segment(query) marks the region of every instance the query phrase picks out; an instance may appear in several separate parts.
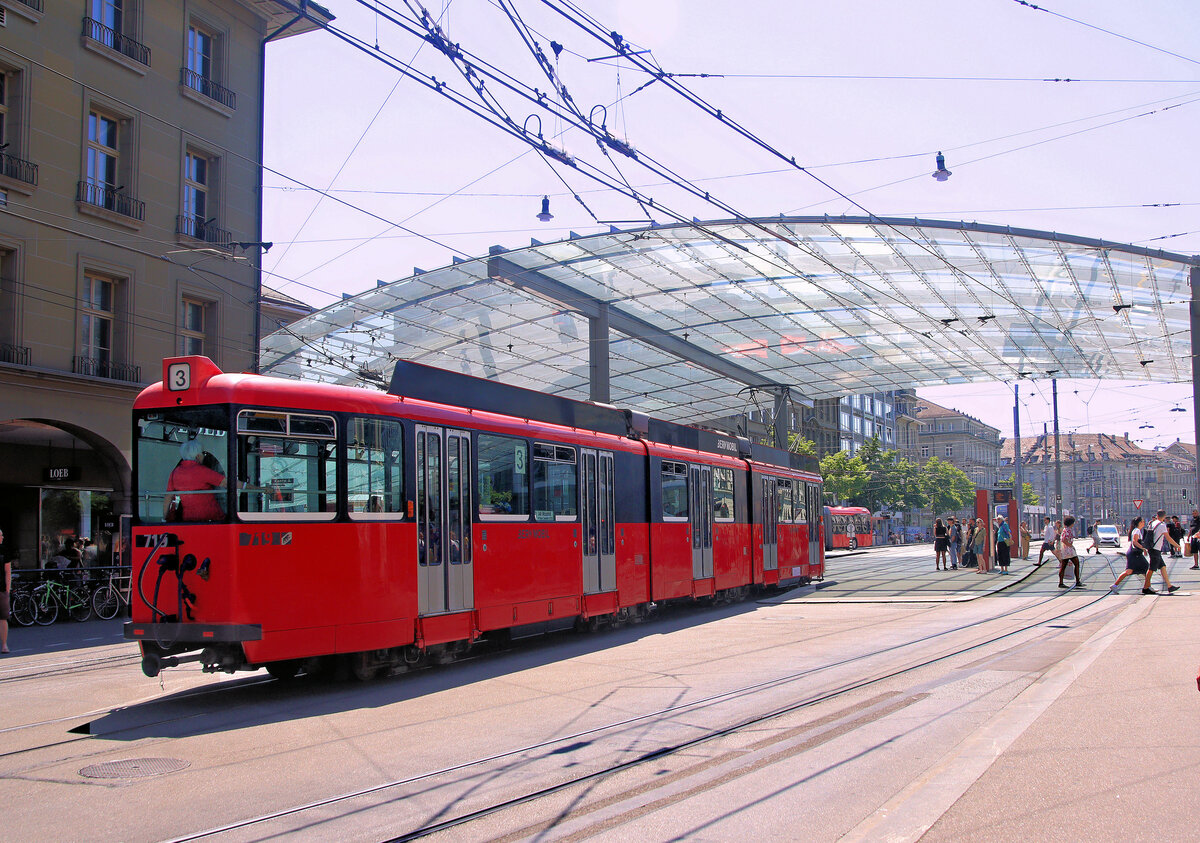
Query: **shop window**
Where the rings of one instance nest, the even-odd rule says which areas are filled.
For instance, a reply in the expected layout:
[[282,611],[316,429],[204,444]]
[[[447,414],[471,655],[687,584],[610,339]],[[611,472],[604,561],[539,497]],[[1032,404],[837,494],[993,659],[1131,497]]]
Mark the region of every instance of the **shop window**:
[[479,512],[485,520],[501,520],[506,517],[523,520],[528,518],[530,511],[528,443],[523,439],[480,433],[478,442]]

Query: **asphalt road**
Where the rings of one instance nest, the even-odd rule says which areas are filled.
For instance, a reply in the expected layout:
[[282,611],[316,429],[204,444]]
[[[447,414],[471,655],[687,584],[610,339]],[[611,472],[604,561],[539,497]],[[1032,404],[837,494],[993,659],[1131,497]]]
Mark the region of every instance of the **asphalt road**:
[[920,545],[834,557],[822,586],[737,604],[670,610],[648,623],[599,633],[556,635],[450,665],[366,683],[270,680],[264,673],[209,677],[190,664],[146,680],[117,620],[12,631],[13,654],[0,661],[0,787],[6,838],[33,840],[303,839],[382,840],[416,832],[453,840],[728,840],[743,837],[796,840],[1192,839],[1200,800],[1196,601],[1200,578],[1180,561],[1172,573],[1183,590],[1171,597],[1146,597],[1127,585],[1118,596],[1105,591],[1122,557],[1085,559],[1085,591],[1057,589],[1057,570],[1016,562],[1009,576],[934,571],[931,547]]

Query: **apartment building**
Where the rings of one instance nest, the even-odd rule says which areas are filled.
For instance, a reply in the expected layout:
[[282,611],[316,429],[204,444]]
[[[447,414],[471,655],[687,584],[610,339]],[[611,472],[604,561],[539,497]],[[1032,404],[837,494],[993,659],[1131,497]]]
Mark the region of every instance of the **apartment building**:
[[130,511],[131,405],[140,388],[161,378],[161,358],[181,353],[208,355],[227,371],[249,370],[256,366],[259,323],[264,63],[268,41],[314,31],[329,12],[304,0],[0,0],[0,396],[0,459],[6,467],[0,488],[0,526],[6,537],[4,552],[24,567],[35,566],[67,536],[91,536],[106,544],[118,517]]

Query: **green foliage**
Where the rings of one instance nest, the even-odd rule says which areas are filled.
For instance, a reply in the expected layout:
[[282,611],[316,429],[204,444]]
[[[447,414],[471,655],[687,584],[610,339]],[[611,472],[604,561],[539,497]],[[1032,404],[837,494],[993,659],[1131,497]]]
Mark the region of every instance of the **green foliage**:
[[812,440],[802,437],[799,433],[793,432],[789,434],[788,444],[790,452],[806,456],[816,457],[817,453],[816,443]]
[[936,457],[931,457],[920,470],[918,481],[923,506],[937,513],[960,510],[974,499],[975,485],[966,474],[952,464],[945,462]]
[[[1022,487],[1022,504],[1026,506],[1033,506],[1040,505],[1041,501],[1040,496],[1035,493],[1032,486],[1029,482],[1023,482]],[[1007,479],[1001,481],[999,485],[1011,487],[1015,485],[1015,473],[1009,475]]]
[[865,467],[859,455],[852,456],[846,451],[838,451],[826,455],[820,462],[820,470],[824,485],[824,495],[828,503],[854,500],[860,496],[866,488],[869,478]]

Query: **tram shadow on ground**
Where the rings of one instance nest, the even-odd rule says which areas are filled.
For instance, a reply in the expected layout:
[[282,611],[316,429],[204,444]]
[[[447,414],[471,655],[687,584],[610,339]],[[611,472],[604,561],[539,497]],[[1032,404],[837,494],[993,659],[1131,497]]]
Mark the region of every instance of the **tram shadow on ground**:
[[728,605],[668,607],[644,623],[586,633],[567,631],[521,639],[501,649],[482,648],[477,656],[468,656],[451,663],[364,682],[327,676],[301,677],[287,681],[272,680],[264,670],[231,679],[224,683],[194,688],[116,710],[70,731],[120,741],[205,735],[368,708],[378,708],[619,647],[652,635],[665,635],[767,608],[752,599]]

